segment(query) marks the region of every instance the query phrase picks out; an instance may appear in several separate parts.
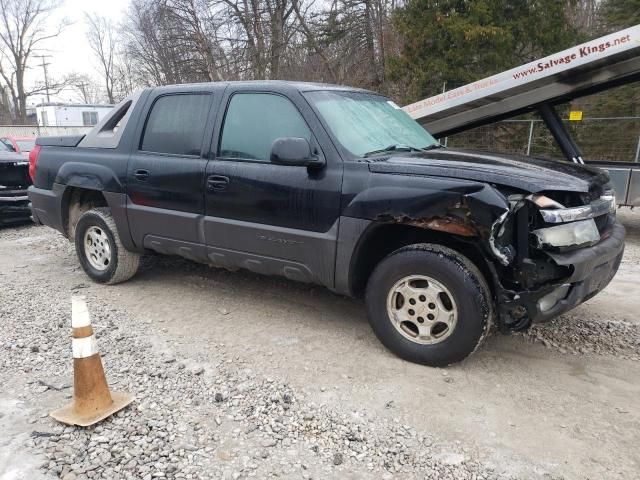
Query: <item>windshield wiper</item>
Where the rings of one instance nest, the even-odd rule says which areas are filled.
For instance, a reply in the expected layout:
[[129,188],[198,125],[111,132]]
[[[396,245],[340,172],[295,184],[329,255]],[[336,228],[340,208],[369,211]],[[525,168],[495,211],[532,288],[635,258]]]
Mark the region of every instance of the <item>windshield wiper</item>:
[[377,154],[381,154],[393,151],[415,151],[417,152],[425,150],[420,148],[419,148],[401,144],[392,144],[383,149],[376,150],[365,153],[362,157],[369,157]]
[[435,144],[430,145],[423,148],[420,150],[426,151],[443,148],[447,148],[443,145],[439,143],[435,143]]

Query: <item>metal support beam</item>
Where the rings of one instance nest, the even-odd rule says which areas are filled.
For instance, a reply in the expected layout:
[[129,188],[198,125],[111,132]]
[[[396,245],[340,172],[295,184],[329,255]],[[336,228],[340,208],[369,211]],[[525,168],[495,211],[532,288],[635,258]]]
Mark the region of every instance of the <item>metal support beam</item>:
[[529,133],[528,140],[526,155],[529,156],[531,152],[531,148],[533,136],[534,122],[534,120],[531,120],[530,123]]
[[547,127],[552,134],[558,145],[567,159],[576,163],[584,164],[581,151],[572,138],[553,106],[545,103],[537,107],[538,110]]

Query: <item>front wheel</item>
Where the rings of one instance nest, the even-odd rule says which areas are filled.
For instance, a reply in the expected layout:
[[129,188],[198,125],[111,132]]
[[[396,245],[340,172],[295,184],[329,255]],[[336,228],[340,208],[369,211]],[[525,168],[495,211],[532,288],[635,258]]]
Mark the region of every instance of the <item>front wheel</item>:
[[366,302],[370,324],[380,341],[395,354],[411,362],[440,367],[461,361],[476,350],[486,336],[490,328],[492,313],[491,295],[485,280],[479,270],[467,258],[448,248],[430,244],[418,244],[399,249],[388,256],[376,267],[367,284]]
[[134,276],[140,266],[140,255],[126,250],[121,243],[110,209],[105,207],[90,209],[80,217],[75,228],[75,249],[82,268],[91,279],[98,283],[113,284],[119,283],[127,280]]

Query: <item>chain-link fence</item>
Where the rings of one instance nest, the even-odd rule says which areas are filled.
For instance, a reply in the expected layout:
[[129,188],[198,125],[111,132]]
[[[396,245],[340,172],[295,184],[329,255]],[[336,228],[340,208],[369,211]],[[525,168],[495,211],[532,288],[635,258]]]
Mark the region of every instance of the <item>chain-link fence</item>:
[[[442,140],[447,146],[510,153],[518,153],[527,155],[563,158],[553,137],[542,120],[536,119],[526,120],[507,120],[467,131]],[[615,118],[586,118],[581,121],[566,121],[569,130],[581,149],[585,160],[598,161],[640,162],[640,117],[617,117]],[[78,126],[57,127],[53,126],[44,127],[35,125],[17,126],[0,126],[0,136],[42,136],[75,135],[87,133],[92,127]]]
[[0,125],[0,136],[32,137],[45,136],[77,135],[86,133],[93,127],[81,126],[52,126],[24,125]]
[[[548,157],[564,158],[553,137],[542,120],[532,119],[530,120],[508,120],[481,127],[448,137],[446,141],[447,146],[465,148]],[[582,151],[584,159],[590,161],[605,161],[636,162],[640,161],[640,117],[619,117],[615,118],[586,118],[581,121],[565,121],[570,133]]]

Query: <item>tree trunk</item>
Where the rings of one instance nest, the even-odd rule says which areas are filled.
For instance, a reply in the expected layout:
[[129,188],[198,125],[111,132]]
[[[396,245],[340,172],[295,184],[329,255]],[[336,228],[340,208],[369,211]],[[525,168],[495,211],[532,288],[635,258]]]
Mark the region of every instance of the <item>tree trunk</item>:
[[271,28],[272,36],[271,40],[270,69],[270,79],[278,79],[280,76],[280,64],[284,42],[284,10],[286,0],[276,1],[276,8],[271,17]]
[[373,26],[374,19],[373,14],[373,10],[371,4],[371,0],[364,0],[365,10],[365,27],[366,53],[370,63],[370,70],[369,74],[372,88],[376,89],[380,84],[380,78],[378,73],[377,60],[375,49]]
[[17,122],[22,125],[26,124],[26,112],[27,96],[25,92],[24,81],[24,67],[21,61],[16,61],[16,79],[17,101],[15,107],[16,109],[15,114]]

